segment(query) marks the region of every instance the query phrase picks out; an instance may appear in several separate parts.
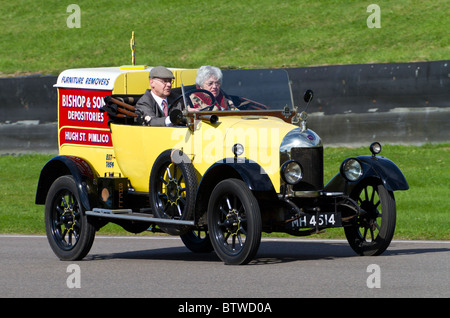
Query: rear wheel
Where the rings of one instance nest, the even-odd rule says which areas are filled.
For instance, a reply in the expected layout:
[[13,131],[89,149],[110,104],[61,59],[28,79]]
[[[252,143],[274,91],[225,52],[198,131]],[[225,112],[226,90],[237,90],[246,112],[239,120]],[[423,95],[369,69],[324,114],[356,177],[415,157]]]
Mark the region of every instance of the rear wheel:
[[217,255],[224,263],[236,265],[246,264],[251,261],[256,254],[260,244],[261,238],[262,224],[259,206],[257,201],[247,185],[243,181],[236,179],[228,179],[221,182],[214,188],[209,201],[207,214],[208,216],[208,228],[211,242]]
[[95,228],[89,221],[87,216],[85,215],[83,207],[80,201],[76,184],[72,176],[61,176],[52,184],[47,195],[45,209],[45,221],[47,237],[50,245],[55,254],[62,260],[72,261],[81,259],[87,255],[91,248],[95,237]]
[[363,213],[352,221],[352,225],[344,228],[347,239],[350,245],[355,252],[361,255],[373,256],[382,254],[388,247],[394,235],[396,220],[396,208],[394,196],[392,192],[387,190],[378,180],[371,180],[356,187],[351,196],[357,202]]
[[214,250],[210,240],[209,234],[206,230],[202,229],[195,229],[188,232],[180,236],[181,239],[185,245],[188,249],[195,253],[208,253]]

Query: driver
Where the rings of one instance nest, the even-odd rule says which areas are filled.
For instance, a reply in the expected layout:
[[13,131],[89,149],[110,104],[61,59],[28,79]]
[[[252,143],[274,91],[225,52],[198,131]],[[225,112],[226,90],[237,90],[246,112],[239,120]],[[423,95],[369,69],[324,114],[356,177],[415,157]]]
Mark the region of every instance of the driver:
[[[223,94],[220,88],[222,83],[223,74],[219,68],[212,66],[207,65],[200,67],[197,73],[196,82],[197,88],[198,88],[210,91],[213,95],[218,103],[212,110],[233,110],[234,106],[231,100],[227,99]],[[190,98],[194,107],[187,106],[189,111],[197,111],[209,106],[211,106],[212,101],[210,97],[206,94],[200,92],[196,92],[192,94],[191,93]]]
[[171,92],[172,85],[174,77],[173,73],[168,69],[162,66],[152,68],[149,74],[149,82],[151,90],[147,89],[145,93],[138,101],[136,105],[137,112],[140,112],[144,121],[144,125],[155,126],[172,126],[170,118],[170,113],[175,109],[182,110],[182,103],[178,103],[175,105],[171,105],[174,100],[178,97]]

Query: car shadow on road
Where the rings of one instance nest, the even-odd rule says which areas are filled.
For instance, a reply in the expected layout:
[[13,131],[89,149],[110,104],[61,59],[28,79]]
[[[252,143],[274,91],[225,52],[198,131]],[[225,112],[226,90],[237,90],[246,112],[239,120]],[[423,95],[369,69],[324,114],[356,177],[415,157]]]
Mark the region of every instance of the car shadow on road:
[[293,241],[283,242],[276,241],[274,242],[271,241],[262,243],[254,260],[249,264],[259,265],[284,263],[300,261],[323,260],[329,260],[352,257],[356,256],[355,252],[351,249],[349,245],[339,242],[307,242],[303,241],[299,242],[291,242]]
[[130,259],[141,260],[156,260],[179,261],[196,261],[205,262],[212,261],[210,262],[221,261],[214,252],[208,253],[194,253],[190,251],[184,247],[166,247],[164,248],[158,248],[152,249],[140,250],[121,252],[106,254],[91,254],[86,257],[85,260],[100,260],[121,259],[125,259],[132,260]]
[[[359,257],[346,242],[322,242],[314,241],[308,242],[303,240],[298,242],[292,241],[263,241],[255,257],[248,265],[280,264],[285,263],[301,261],[322,260],[330,260]],[[199,262],[222,262],[214,252],[206,253],[194,253],[183,246],[176,246],[174,247],[169,247],[102,254],[90,254],[84,260],[134,259],[139,260],[157,260],[176,261]],[[420,248],[400,249],[394,244],[381,255],[385,257],[400,255],[413,255],[425,253],[444,253],[450,251],[448,248]]]
[[[275,264],[288,262],[342,258],[357,256],[347,244],[339,243],[306,242],[278,241],[263,241],[254,259],[249,265]],[[183,246],[170,247],[130,251],[105,254],[90,254],[84,260],[132,259],[141,260],[157,260],[178,261],[201,262],[222,262],[214,252],[208,253],[194,253]]]
[[381,255],[388,256],[392,256],[409,255],[413,255],[429,253],[448,253],[450,252],[450,248],[413,248],[409,249],[395,249],[387,250]]

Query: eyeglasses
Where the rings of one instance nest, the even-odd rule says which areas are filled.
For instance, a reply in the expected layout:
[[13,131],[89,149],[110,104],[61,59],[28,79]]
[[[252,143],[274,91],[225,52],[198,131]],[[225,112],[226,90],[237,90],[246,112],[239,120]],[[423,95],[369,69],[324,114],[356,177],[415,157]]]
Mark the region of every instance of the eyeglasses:
[[152,79],[156,80],[164,85],[166,85],[170,83],[172,85],[174,82],[174,80],[169,78],[164,78],[166,79],[160,78],[154,78]]
[[221,85],[222,84],[218,81],[207,81],[209,82],[204,82],[204,86],[206,86],[210,87],[215,86],[220,87]]

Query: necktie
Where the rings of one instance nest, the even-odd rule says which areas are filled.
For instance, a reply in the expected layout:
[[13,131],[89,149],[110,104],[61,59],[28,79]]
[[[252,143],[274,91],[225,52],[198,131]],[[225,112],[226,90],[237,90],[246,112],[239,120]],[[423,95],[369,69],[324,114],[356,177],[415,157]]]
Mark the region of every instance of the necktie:
[[168,116],[168,106],[166,100],[163,100],[162,103],[164,114],[166,116]]

